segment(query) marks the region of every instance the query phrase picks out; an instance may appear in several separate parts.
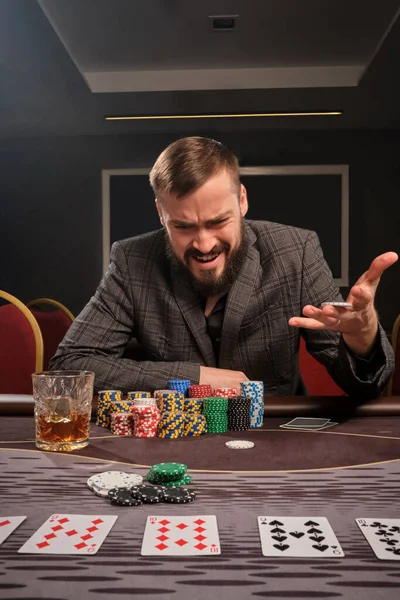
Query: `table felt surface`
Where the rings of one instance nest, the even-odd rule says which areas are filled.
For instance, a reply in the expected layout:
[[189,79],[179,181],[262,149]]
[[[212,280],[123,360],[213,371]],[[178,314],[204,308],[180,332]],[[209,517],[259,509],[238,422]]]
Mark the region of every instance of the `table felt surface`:
[[[266,418],[262,429],[174,440],[119,438],[92,423],[90,445],[80,451],[71,453],[44,453],[35,448],[33,417],[1,417],[0,423],[0,516],[27,515],[27,519],[0,547],[0,598],[61,600],[130,597],[192,599],[213,598],[235,600],[247,598],[349,598],[359,600],[398,599],[400,592],[400,562],[377,560],[355,522],[356,518],[399,518],[400,454],[400,417],[357,417],[344,420],[331,429],[310,432],[282,430],[279,426],[289,418]],[[128,507],[111,506],[108,501],[93,494],[85,484],[89,475],[106,470],[122,470],[145,475],[151,464],[166,461],[184,462],[193,478],[191,486],[198,494],[193,504]],[[345,558],[268,558],[262,556],[256,516],[327,516],[344,550]],[[20,555],[16,551],[52,513],[110,514],[119,516],[116,523],[97,554],[93,556]],[[150,514],[187,516],[209,514],[217,517],[222,552],[220,556],[188,557],[141,557],[140,550],[146,519]],[[229,450],[224,444],[232,438],[255,441],[253,450]]]

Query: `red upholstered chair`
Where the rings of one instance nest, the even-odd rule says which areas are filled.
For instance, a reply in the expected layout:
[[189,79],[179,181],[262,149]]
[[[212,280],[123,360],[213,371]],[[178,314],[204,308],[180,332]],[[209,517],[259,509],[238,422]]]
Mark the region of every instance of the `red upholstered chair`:
[[392,332],[391,341],[395,356],[395,369],[394,374],[389,382],[387,392],[387,396],[400,396],[400,314],[396,320],[393,327]]
[[8,303],[0,305],[0,393],[7,394],[32,394],[32,384],[31,373],[43,371],[43,341],[39,326],[33,315],[25,305],[12,295],[0,290],[0,298]]
[[314,358],[306,349],[305,343],[302,337],[300,337],[299,361],[300,371],[305,385],[309,394],[312,395],[318,395],[331,396],[346,395],[343,391],[333,380],[328,373],[325,367]]
[[38,298],[27,303],[27,306],[31,311],[38,323],[43,337],[44,347],[44,370],[48,369],[50,359],[54,356],[59,344],[64,337],[74,319],[74,315],[61,303],[55,300],[44,298]]

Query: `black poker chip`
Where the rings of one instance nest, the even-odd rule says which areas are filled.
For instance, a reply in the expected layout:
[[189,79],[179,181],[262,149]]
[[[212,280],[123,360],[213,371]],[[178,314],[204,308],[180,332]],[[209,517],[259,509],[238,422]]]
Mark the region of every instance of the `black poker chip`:
[[188,503],[194,501],[196,495],[194,492],[190,491],[186,488],[176,487],[170,487],[164,494],[164,502],[169,503],[177,504],[182,503]]
[[128,488],[116,488],[109,491],[108,497],[113,505],[126,506],[138,506],[142,504],[142,500],[138,498],[134,498]]
[[142,501],[143,503],[148,504],[158,503],[162,501],[164,496],[164,492],[162,486],[139,485],[131,488],[130,492],[133,497],[138,499]]

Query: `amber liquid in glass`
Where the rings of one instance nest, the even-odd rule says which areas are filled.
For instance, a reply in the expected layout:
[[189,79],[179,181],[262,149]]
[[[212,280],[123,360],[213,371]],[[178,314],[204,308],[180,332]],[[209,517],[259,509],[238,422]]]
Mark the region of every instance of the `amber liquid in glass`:
[[36,422],[37,432],[37,443],[38,447],[44,450],[57,451],[63,450],[68,451],[85,447],[88,443],[89,435],[89,415],[73,412],[67,415],[47,414],[41,414],[37,416]]

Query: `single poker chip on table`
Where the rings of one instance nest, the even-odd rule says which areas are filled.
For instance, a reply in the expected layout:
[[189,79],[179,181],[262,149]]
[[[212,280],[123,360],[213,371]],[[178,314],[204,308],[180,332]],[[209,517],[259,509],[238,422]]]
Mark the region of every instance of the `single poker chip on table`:
[[189,503],[194,501],[197,495],[192,491],[188,490],[187,488],[177,487],[172,487],[167,489],[164,493],[164,499],[163,497],[164,502],[168,503],[177,504]]
[[254,442],[242,440],[232,440],[234,441],[229,441],[225,443],[226,446],[231,449],[250,449],[254,447]]
[[111,489],[108,493],[108,497],[113,505],[124,506],[138,506],[143,504],[142,500],[138,498],[133,497],[129,488],[124,487],[120,488]]
[[88,486],[95,494],[103,497],[107,497],[108,491],[117,488],[129,488],[135,485],[140,485],[143,481],[143,477],[137,474],[118,471],[108,471],[92,475],[87,481]]

